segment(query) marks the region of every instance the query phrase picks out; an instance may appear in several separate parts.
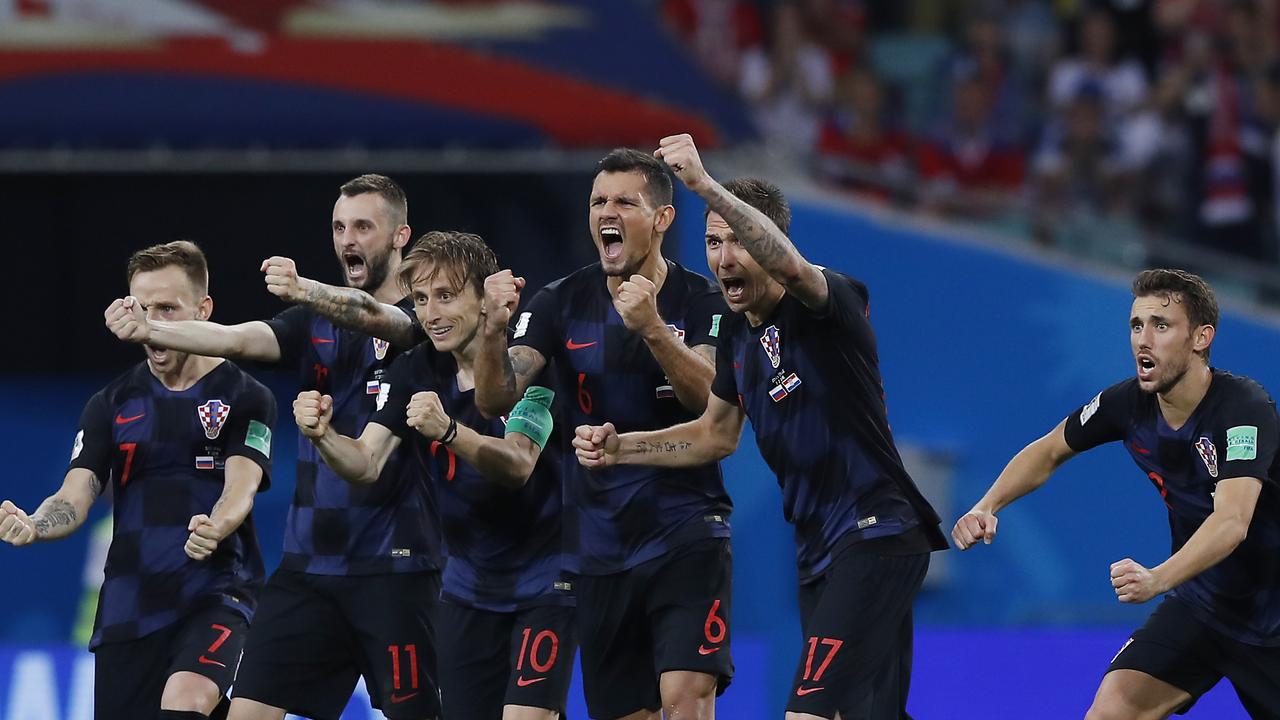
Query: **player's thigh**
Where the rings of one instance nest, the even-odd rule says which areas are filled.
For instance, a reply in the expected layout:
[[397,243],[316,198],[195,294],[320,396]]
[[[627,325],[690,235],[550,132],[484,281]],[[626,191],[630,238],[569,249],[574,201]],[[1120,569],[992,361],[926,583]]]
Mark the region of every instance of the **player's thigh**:
[[492,612],[464,606],[444,599],[436,609],[435,621],[439,671],[438,679],[444,715],[451,720],[490,720],[502,715],[503,699],[510,674],[509,653],[510,632],[514,614]]
[[647,595],[648,613],[654,639],[654,668],[665,678],[670,673],[677,673],[663,683],[662,698],[665,706],[699,697],[723,693],[732,679],[734,668],[731,653],[732,556],[728,539],[716,538],[692,543],[672,553],[654,575]]
[[440,602],[440,576],[438,572],[417,572],[345,578],[339,595],[344,614],[351,626],[359,652],[360,670],[364,676],[372,704],[391,720],[433,718],[440,713],[435,616]]
[[806,629],[787,707],[788,711],[830,718],[842,710],[846,714],[898,712],[878,709],[904,707],[910,677],[911,607],[928,567],[929,554],[885,555],[858,552],[854,547],[834,560],[805,623]]
[[94,718],[121,718],[154,717],[159,710],[163,690],[168,678],[170,661],[170,643],[174,634],[173,629],[165,629],[136,640],[101,645],[94,650],[95,662]]
[[244,616],[234,609],[218,605],[193,612],[183,619],[173,641],[169,677],[163,692],[161,707],[165,709],[195,711],[209,714],[229,689],[235,677],[248,636],[249,625]]
[[549,605],[526,609],[514,614],[509,630],[507,667],[508,674],[504,700],[506,708],[527,707],[564,713],[577,647],[577,633],[575,625],[575,610],[571,607]]
[[280,570],[272,576],[262,594],[246,644],[243,657],[233,691],[233,696],[310,717],[329,718],[339,716],[350,698],[359,676],[354,638],[347,620],[325,587],[333,578]]
[[242,697],[235,697],[231,701],[227,720],[283,720],[286,714],[285,709]]
[[576,616],[585,696],[589,717],[604,720],[612,720],[643,712],[644,718],[661,707],[657,677],[653,665],[653,644],[644,610],[644,598],[649,589],[650,561],[630,570],[601,576],[580,576],[575,583],[577,602]]
[[1172,712],[1186,712],[1198,698],[1214,686],[1223,676],[1219,635],[1199,621],[1182,602],[1174,598],[1166,598],[1124,644],[1111,662],[1095,696],[1090,712],[1092,718],[1119,717],[1129,711],[1152,717],[1163,717]]

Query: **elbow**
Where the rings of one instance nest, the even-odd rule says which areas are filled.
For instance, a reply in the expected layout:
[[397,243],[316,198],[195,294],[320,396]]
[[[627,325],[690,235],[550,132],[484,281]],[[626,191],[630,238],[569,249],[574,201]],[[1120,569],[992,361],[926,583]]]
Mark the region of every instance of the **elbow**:
[[717,462],[723,460],[732,454],[736,451],[738,442],[736,437],[717,434],[712,439],[710,444],[711,462]]
[[1249,524],[1243,516],[1239,515],[1230,515],[1224,524],[1223,533],[1224,541],[1229,545],[1229,552],[1232,551],[1245,541],[1248,535],[1248,528]]
[[526,486],[533,472],[536,462],[536,458],[530,459],[522,457],[504,465],[510,470],[497,480],[503,487],[513,490],[520,490]]
[[486,393],[483,398],[478,390],[475,396],[476,407],[486,420],[492,420],[497,418],[510,411],[514,403],[505,404],[502,402],[503,398],[496,398],[491,395]]

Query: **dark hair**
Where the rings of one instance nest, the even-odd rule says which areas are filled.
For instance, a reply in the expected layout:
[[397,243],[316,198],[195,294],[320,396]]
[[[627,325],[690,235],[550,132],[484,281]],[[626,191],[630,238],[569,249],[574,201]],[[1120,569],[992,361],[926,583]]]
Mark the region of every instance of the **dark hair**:
[[[765,180],[751,177],[742,177],[727,181],[722,185],[728,192],[762,213],[772,221],[782,233],[788,234],[791,215],[789,205],[782,192],[777,186]],[[711,212],[709,208],[704,213],[704,219]]]
[[428,281],[447,269],[453,288],[461,290],[469,281],[479,295],[483,296],[485,279],[499,270],[497,256],[478,234],[455,231],[430,231],[417,240],[405,256],[397,272],[397,278],[401,288],[408,292],[425,264],[433,265]]
[[137,273],[156,271],[170,266],[176,266],[185,273],[197,290],[197,295],[201,298],[208,294],[208,274],[207,263],[204,253],[194,242],[182,240],[156,245],[134,252],[127,263],[127,280],[129,284]]
[[605,172],[613,173],[638,172],[644,176],[650,201],[656,206],[670,205],[673,200],[673,187],[672,180],[664,164],[652,155],[630,148],[615,148],[600,160],[597,166],[597,174]]
[[368,193],[376,194],[381,197],[390,209],[390,219],[393,226],[392,230],[407,223],[407,198],[402,188],[393,180],[387,176],[375,174],[365,174],[349,180],[340,187],[340,196],[351,197]]
[[[1155,296],[1163,298],[1167,304],[1177,303],[1182,305],[1193,328],[1208,325],[1216,327],[1219,321],[1219,307],[1212,288],[1199,276],[1180,269],[1151,269],[1140,272],[1133,281],[1131,290],[1135,298]],[[1204,357],[1208,361],[1208,348]]]

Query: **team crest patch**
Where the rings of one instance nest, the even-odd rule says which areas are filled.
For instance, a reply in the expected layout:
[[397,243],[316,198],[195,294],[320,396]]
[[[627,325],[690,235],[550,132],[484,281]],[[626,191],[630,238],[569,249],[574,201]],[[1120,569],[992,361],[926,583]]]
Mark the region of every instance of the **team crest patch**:
[[389,346],[389,342],[378,338],[372,338],[375,357],[378,360],[383,360],[386,356]]
[[231,406],[219,399],[207,400],[197,408],[198,416],[208,439],[216,439],[231,411]]
[[1194,446],[1212,478],[1217,478],[1219,474],[1216,448],[1209,437],[1201,436]]
[[764,349],[774,369],[779,368],[781,361],[781,349],[780,332],[775,325],[770,325],[761,337],[760,342]]

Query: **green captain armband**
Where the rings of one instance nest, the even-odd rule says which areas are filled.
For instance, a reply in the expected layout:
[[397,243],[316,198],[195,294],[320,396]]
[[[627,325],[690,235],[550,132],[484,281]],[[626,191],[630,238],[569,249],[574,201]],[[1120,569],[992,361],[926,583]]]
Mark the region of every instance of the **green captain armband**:
[[539,386],[529,386],[522,400],[513,407],[506,424],[506,435],[517,432],[528,437],[536,443],[540,449],[544,449],[553,427],[553,420],[550,409],[555,394],[552,390]]

